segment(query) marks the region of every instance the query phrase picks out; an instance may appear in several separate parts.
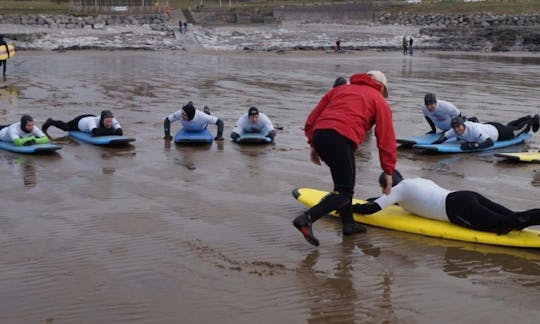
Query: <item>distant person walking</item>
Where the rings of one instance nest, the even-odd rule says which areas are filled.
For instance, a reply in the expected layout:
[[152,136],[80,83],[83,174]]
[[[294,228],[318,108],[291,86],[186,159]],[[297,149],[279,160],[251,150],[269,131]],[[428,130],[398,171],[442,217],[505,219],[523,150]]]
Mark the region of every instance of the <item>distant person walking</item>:
[[188,32],[187,31],[188,25],[187,21],[185,22],[184,22],[183,26],[184,24],[184,33]]
[[178,25],[179,23],[179,32],[182,33],[183,31],[183,24],[181,20],[180,19]]
[[403,51],[403,55],[407,55],[408,53],[408,42],[406,36],[403,36],[402,43]]
[[409,53],[412,57],[413,53],[413,40],[412,35],[409,40]]

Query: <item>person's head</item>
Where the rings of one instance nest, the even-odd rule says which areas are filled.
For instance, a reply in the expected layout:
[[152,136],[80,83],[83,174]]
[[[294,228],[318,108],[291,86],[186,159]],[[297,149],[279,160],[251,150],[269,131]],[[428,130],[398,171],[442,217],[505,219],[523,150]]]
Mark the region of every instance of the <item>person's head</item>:
[[433,93],[427,93],[424,98],[424,102],[427,109],[431,112],[432,112],[436,109],[437,105],[437,99],[435,94]]
[[380,84],[382,85],[382,93],[384,97],[384,98],[388,98],[388,88],[386,76],[380,71],[374,70],[367,72],[368,75],[370,75],[372,79],[376,81]]
[[[394,186],[396,185],[403,180],[403,178],[401,174],[398,170],[395,169],[392,174],[392,186]],[[386,188],[387,184],[385,174],[383,171],[380,175],[378,180],[381,187],[382,188]]]
[[338,86],[347,84],[347,80],[343,77],[338,77],[337,79],[336,77],[335,83],[334,81],[333,87],[337,87]]
[[184,120],[189,121],[193,119],[195,115],[196,110],[195,109],[192,102],[190,101],[188,104],[182,107],[182,117]]
[[32,132],[34,126],[34,122],[33,118],[29,115],[26,114],[22,116],[20,122],[20,127],[23,132],[28,133]]
[[256,123],[259,121],[259,110],[255,107],[250,107],[248,111],[248,118],[250,121],[251,122],[255,124]]
[[460,116],[454,116],[451,120],[451,126],[454,131],[457,135],[461,135],[464,133],[465,129],[464,119]]
[[101,113],[100,120],[100,127],[103,128],[111,128],[113,123],[113,117],[114,117],[111,111],[107,110],[103,110]]

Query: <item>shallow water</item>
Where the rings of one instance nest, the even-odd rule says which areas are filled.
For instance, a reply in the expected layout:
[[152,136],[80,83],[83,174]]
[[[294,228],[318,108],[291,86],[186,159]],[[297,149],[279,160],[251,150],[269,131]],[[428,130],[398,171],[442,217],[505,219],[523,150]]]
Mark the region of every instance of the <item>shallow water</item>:
[[[313,229],[321,242],[319,249],[308,245],[290,223],[304,208],[291,197],[291,190],[299,186],[332,189],[328,168],[311,164],[302,128],[305,117],[337,77],[371,69],[382,69],[389,79],[390,97],[398,138],[425,132],[429,129],[419,109],[426,91],[435,92],[440,98],[454,102],[467,115],[476,115],[482,121],[507,121],[539,111],[540,67],[535,60],[486,56],[427,55],[404,57],[399,53],[364,52],[337,56],[323,53],[285,54],[195,54],[184,52],[105,52],[83,51],[62,53],[36,52],[19,54],[8,66],[8,82],[0,92],[0,123],[16,122],[24,112],[32,114],[39,126],[49,117],[67,120],[78,115],[111,108],[127,134],[138,139],[130,147],[104,148],[74,142],[52,127],[49,133],[64,147],[56,154],[45,156],[25,156],[0,151],[1,205],[0,214],[0,319],[2,323],[33,322],[225,323],[449,322],[504,322],[537,323],[540,315],[537,304],[540,288],[540,252],[443,240],[370,227],[367,234],[343,239],[338,221],[322,218]],[[538,165],[504,162],[491,151],[476,154],[441,155],[400,148],[398,167],[407,177],[425,176],[448,188],[476,190],[514,210],[539,208]],[[191,99],[199,109],[206,105],[224,121],[227,138],[237,117],[254,104],[281,127],[274,146],[240,147],[228,141],[201,147],[167,146],[162,139],[163,118]],[[375,180],[380,171],[374,138],[370,137],[357,153],[357,198],[379,195]],[[505,150],[514,151],[540,148],[538,133],[526,143]]]

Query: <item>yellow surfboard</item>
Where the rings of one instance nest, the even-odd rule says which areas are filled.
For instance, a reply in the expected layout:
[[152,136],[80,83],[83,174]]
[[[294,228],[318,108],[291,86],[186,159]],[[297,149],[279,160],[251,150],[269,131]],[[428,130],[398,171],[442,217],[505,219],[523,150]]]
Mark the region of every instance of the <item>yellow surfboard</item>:
[[513,160],[525,162],[533,162],[540,163],[540,152],[529,151],[527,152],[505,153],[496,153],[495,156],[502,157]]
[[0,45],[0,60],[6,60],[15,56],[16,52],[15,48],[13,44],[8,44],[9,52],[10,55],[8,59],[8,57],[6,47],[6,45]]
[[[516,247],[540,248],[540,231],[529,229],[525,229],[521,231],[515,230],[503,235],[499,235],[492,233],[473,230],[446,222],[426,218],[414,215],[407,212],[401,207],[395,205],[386,208],[374,214],[366,216],[354,213],[354,218],[356,222],[389,229],[417,234],[454,240],[487,244]],[[313,206],[319,202],[329,192],[308,188],[299,188],[292,191],[293,196],[300,202],[309,207]],[[365,203],[365,201],[354,199],[352,203]]]

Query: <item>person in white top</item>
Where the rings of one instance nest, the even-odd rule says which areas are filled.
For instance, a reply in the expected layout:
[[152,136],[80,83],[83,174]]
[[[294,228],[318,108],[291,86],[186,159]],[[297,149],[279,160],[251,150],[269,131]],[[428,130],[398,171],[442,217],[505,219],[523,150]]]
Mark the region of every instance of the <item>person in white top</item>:
[[20,122],[15,123],[8,125],[0,125],[0,141],[11,142],[17,146],[28,146],[36,144],[45,144],[50,142],[48,137],[37,127],[34,124],[33,118],[29,115],[25,114],[21,118]]
[[497,122],[479,123],[467,121],[459,116],[452,118],[451,124],[452,128],[441,135],[433,144],[440,144],[451,138],[455,137],[462,141],[461,148],[463,150],[483,149],[493,146],[496,141],[503,141],[512,139],[524,133],[529,132],[532,127],[533,132],[537,132],[540,125],[540,118],[538,114],[533,117],[529,115],[510,122],[506,126]]
[[427,132],[430,134],[435,133],[437,128],[443,131],[448,131],[451,127],[451,119],[456,116],[461,116],[461,112],[455,105],[450,102],[443,100],[438,100],[435,94],[431,93],[427,93],[424,98],[424,104],[422,107],[422,111],[426,120],[431,127],[431,131]]
[[[419,178],[404,179],[396,169],[393,174],[393,187],[390,194],[382,196],[364,204],[353,204],[353,212],[365,215],[373,214],[387,207],[397,203],[408,212],[427,218],[448,222],[471,229],[500,234],[504,234],[514,230],[521,230],[529,226],[540,225],[540,209],[532,209],[520,212],[515,212],[490,200],[477,192],[471,191],[450,191],[439,186],[431,180]],[[379,184],[383,189],[386,185],[386,180],[383,173],[379,178]]]
[[216,117],[211,115],[208,107],[204,106],[204,112],[195,109],[191,100],[189,103],[177,111],[165,118],[164,125],[165,140],[172,140],[172,137],[170,133],[170,124],[175,121],[179,120],[183,128],[188,131],[201,131],[207,128],[208,124],[215,124],[217,127],[217,134],[214,140],[220,141],[224,140],[222,136],[223,132],[224,124],[222,120]]
[[49,117],[42,127],[42,128],[45,133],[50,126],[54,126],[64,131],[79,131],[92,134],[94,136],[123,135],[123,131],[120,124],[114,117],[111,111],[107,110],[101,111],[100,118],[94,115],[88,114],[78,116],[68,122],[64,122],[60,120],[54,120]]
[[235,125],[232,133],[231,134],[231,138],[236,141],[241,135],[248,133],[260,133],[268,137],[273,141],[276,135],[275,129],[271,121],[265,114],[260,112],[256,107],[250,107],[247,113],[243,114],[238,120]]

